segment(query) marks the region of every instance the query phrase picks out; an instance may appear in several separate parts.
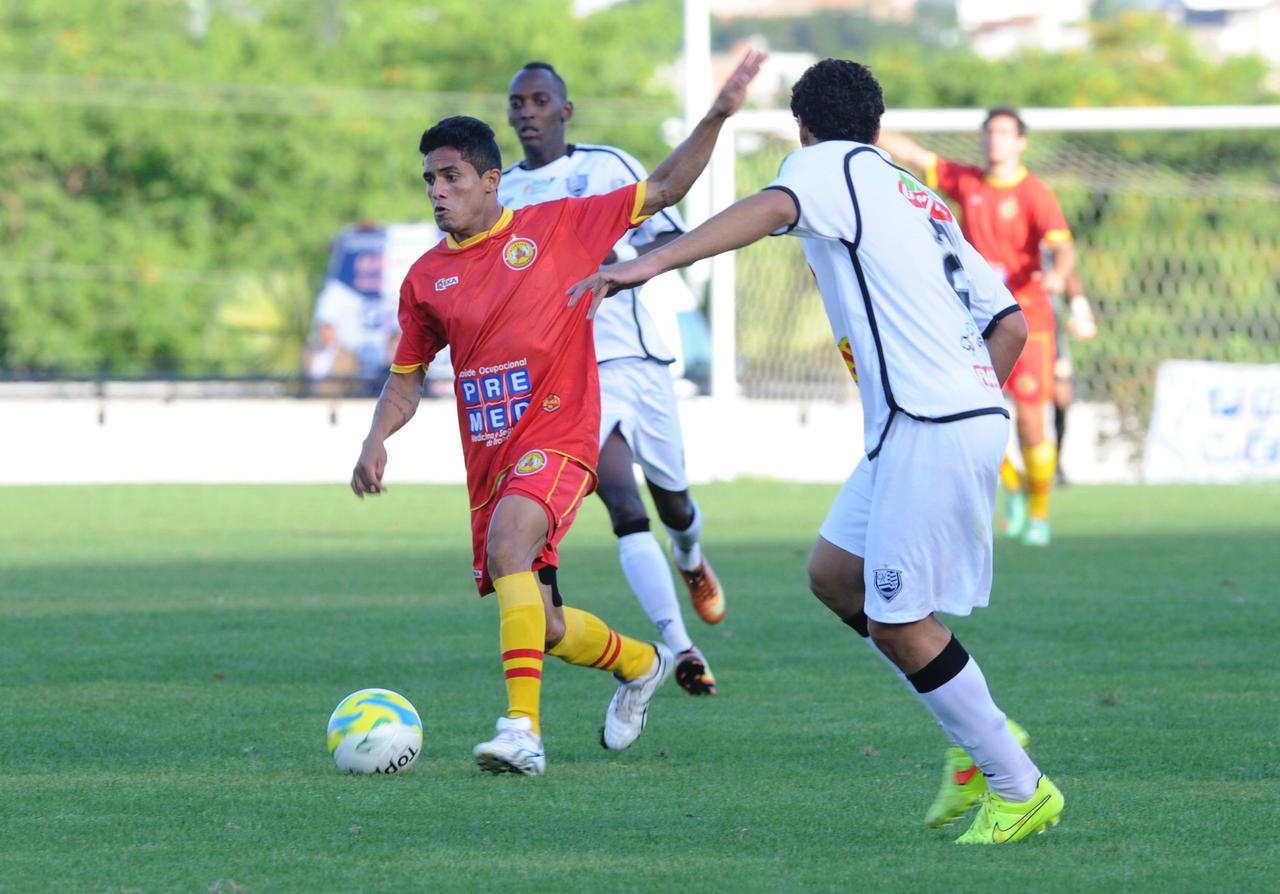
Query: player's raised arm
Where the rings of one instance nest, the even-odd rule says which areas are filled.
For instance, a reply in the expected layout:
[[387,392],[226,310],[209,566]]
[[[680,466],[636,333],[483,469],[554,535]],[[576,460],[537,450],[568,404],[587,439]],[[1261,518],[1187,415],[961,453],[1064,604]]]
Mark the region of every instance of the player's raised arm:
[[392,372],[387,379],[375,408],[370,430],[353,471],[351,485],[353,492],[362,499],[365,495],[382,493],[386,489],[382,482],[387,460],[385,440],[413,417],[419,404],[426,369],[419,366],[410,372]]
[[652,172],[647,182],[645,198],[640,210],[642,215],[651,215],[680,201],[706,167],[723,123],[742,106],[748,86],[758,73],[767,54],[753,49],[747,51],[703,118],[684,141]]
[[743,199],[711,218],[695,229],[659,248],[627,262],[604,267],[591,277],[577,283],[569,289],[569,307],[575,306],[588,292],[592,295],[587,318],[593,318],[601,300],[622,288],[648,280],[660,274],[724,252],[743,247],[795,223],[798,210],[792,197],[779,189],[767,189]]
[[911,138],[899,133],[887,131],[881,131],[876,141],[876,145],[888,152],[901,164],[919,171],[925,171],[936,157],[933,152],[925,148]]

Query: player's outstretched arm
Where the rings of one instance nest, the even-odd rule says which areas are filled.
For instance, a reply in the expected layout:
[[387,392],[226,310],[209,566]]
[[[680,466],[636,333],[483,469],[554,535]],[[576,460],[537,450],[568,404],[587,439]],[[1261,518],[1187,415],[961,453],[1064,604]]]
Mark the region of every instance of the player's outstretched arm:
[[591,296],[587,316],[592,319],[602,299],[626,287],[644,282],[660,274],[721,253],[743,247],[796,222],[797,208],[790,195],[778,189],[766,189],[736,203],[670,243],[630,261],[601,268],[596,274],[575,284],[568,290],[570,307],[575,306],[586,294]]
[[641,214],[651,215],[680,201],[706,167],[724,121],[738,110],[744,102],[748,86],[758,73],[768,54],[755,50],[748,50],[704,117],[685,140],[665,159],[657,166],[648,179]]
[[926,170],[934,158],[934,153],[926,149],[914,140],[900,133],[883,131],[878,136],[876,145],[888,152],[898,161],[908,167],[921,171]]
[[1028,332],[1025,320],[1021,311],[1015,311],[1000,318],[993,329],[985,338],[987,348],[991,358],[993,367],[1002,386],[1010,375],[1027,339]]
[[384,386],[374,411],[371,427],[353,471],[351,485],[353,492],[362,499],[367,494],[377,494],[385,491],[383,480],[387,459],[385,440],[413,417],[419,404],[425,371],[420,367],[409,373],[391,373]]

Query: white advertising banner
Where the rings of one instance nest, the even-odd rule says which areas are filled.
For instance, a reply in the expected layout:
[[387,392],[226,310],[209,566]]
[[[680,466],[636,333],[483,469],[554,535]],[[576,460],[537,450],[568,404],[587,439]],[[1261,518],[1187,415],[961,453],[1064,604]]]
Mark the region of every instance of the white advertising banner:
[[1280,364],[1256,365],[1191,361],[1164,361],[1158,371],[1153,412],[1146,443],[1143,479],[1153,483],[1179,482],[1224,483],[1280,478]]

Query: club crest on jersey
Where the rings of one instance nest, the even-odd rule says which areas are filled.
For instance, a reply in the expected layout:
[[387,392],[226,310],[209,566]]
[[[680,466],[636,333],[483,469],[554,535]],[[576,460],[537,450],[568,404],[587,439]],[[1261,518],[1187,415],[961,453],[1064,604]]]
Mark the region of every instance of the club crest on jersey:
[[528,476],[536,474],[546,466],[547,462],[546,454],[539,450],[532,450],[523,455],[516,463],[514,469],[514,474],[518,476]]
[[1019,209],[1019,205],[1016,197],[1009,197],[1001,203],[998,210],[1001,217],[1007,221],[1013,220],[1018,215]]
[[553,393],[545,398],[542,403],[542,409],[549,413],[554,412],[560,408],[561,404],[561,399],[558,395]]
[[575,197],[580,197],[584,195],[586,191],[588,183],[588,177],[584,174],[578,174],[566,178],[566,189],[569,195]]
[[525,237],[518,236],[513,238],[504,246],[502,254],[504,264],[510,269],[518,271],[528,268],[536,258],[538,250],[536,243]]
[[838,344],[838,348],[843,359],[855,383],[858,383],[858,375],[855,358],[851,346],[850,340],[847,336],[842,338]]
[[886,601],[890,601],[900,593],[902,585],[902,574],[899,570],[887,568],[875,569],[874,576],[874,585],[877,591]]

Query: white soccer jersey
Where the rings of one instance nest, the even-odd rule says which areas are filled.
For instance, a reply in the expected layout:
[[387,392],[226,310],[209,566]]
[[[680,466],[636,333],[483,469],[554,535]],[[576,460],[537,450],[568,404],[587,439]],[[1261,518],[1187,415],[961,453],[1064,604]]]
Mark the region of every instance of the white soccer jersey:
[[868,456],[875,457],[896,413],[922,421],[947,422],[984,414],[1008,414],[984,339],[997,320],[1019,307],[996,273],[964,239],[948,207],[914,177],[891,163],[884,153],[872,146],[848,141],[826,141],[796,150],[784,160],[777,178],[769,187],[787,192],[798,205],[797,224],[780,232],[802,237],[807,260],[818,282],[835,340],[859,387],[865,419],[864,433]]
[[[517,209],[532,204],[569,197],[602,194],[647,178],[647,172],[637,160],[620,149],[605,145],[570,144],[567,153],[549,164],[533,170],[526,169],[523,162],[504,171],[499,189],[499,200],[507,207]],[[594,328],[597,359],[601,362],[626,357],[638,357],[670,364],[675,358],[660,336],[652,318],[639,297],[639,288],[620,292],[602,303],[595,316]],[[622,240],[636,247],[644,245],[663,233],[685,231],[676,209],[668,207],[629,232]]]

